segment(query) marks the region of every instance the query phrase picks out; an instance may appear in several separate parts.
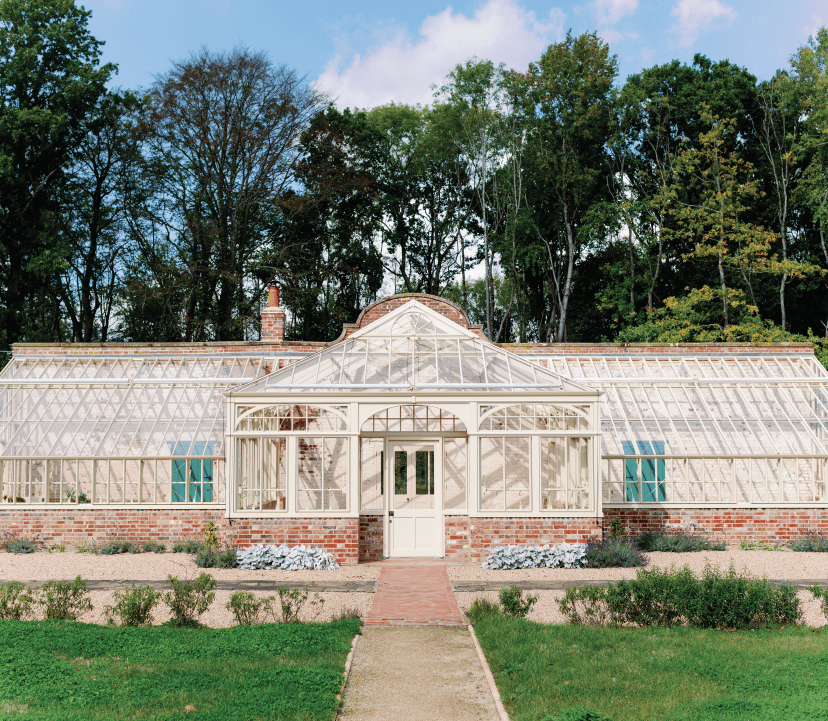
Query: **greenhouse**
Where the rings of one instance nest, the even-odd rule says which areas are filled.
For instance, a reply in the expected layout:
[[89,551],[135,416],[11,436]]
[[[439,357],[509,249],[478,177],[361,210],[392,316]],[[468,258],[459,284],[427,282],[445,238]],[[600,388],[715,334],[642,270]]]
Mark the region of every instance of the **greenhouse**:
[[779,523],[809,530],[822,524],[828,468],[828,375],[807,345],[741,346],[498,345],[490,343],[456,305],[430,296],[402,295],[374,303],[333,343],[313,346],[271,337],[248,343],[48,345],[20,344],[0,376],[0,473],[3,513],[9,521],[52,535],[101,536],[119,522],[148,537],[171,537],[215,519],[228,540],[299,541],[326,545],[347,562],[392,556],[476,556],[493,543],[577,540],[600,534],[609,517],[622,511],[650,523],[692,526],[722,536],[732,532],[721,514],[741,509],[741,529],[766,523],[770,535],[781,533]]

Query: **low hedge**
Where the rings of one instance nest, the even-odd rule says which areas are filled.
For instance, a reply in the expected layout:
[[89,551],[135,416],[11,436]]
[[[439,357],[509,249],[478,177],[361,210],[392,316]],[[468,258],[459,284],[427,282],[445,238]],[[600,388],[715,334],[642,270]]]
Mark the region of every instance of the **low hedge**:
[[708,564],[700,577],[696,577],[688,568],[639,570],[635,580],[624,580],[605,586],[592,586],[567,589],[564,598],[558,601],[561,611],[572,623],[594,625],[668,626],[683,625],[700,628],[738,629],[774,627],[798,623],[802,617],[796,587],[786,584],[774,586],[767,580],[737,574],[733,566],[724,574]]

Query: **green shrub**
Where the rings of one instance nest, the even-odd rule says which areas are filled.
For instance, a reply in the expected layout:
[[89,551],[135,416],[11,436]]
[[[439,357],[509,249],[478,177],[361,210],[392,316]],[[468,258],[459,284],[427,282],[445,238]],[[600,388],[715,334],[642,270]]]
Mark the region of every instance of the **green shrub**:
[[67,620],[74,621],[84,613],[92,609],[92,605],[88,597],[89,590],[86,581],[77,576],[74,581],[54,580],[47,581],[36,591],[36,602],[43,607],[45,620]]
[[141,547],[143,552],[160,554],[166,552],[166,545],[152,540],[148,540]]
[[557,600],[561,611],[568,619],[571,624],[578,625],[605,626],[613,624],[607,600],[608,591],[605,586],[590,585],[581,587],[567,588],[564,593],[564,598]]
[[514,585],[508,588],[502,588],[499,593],[499,600],[504,613],[509,616],[521,618],[525,618],[528,614],[532,607],[538,601],[538,596],[528,596],[524,599],[522,589]]
[[814,584],[806,590],[810,591],[816,600],[820,601],[821,609],[827,620],[828,618],[828,587],[818,585]]
[[221,550],[211,548],[205,545],[198,550],[193,559],[196,566],[203,568],[235,568],[237,565],[237,555],[235,549],[227,549]]
[[194,539],[188,539],[186,540],[180,540],[173,543],[172,550],[173,553],[178,553],[197,554],[204,544],[200,540]]
[[685,625],[702,628],[739,629],[777,626],[797,623],[801,617],[801,610],[795,587],[790,585],[772,586],[768,580],[738,575],[732,565],[725,575],[708,564],[700,578],[695,577],[689,569],[663,569],[639,570],[635,580],[625,580],[603,587],[584,587],[565,590],[564,598],[558,602],[562,612],[574,624],[657,626]]
[[272,604],[276,597],[258,598],[251,592],[238,591],[232,594],[226,608],[233,612],[237,624],[247,626],[256,625],[263,622],[265,617],[272,612]]
[[3,536],[2,544],[5,551],[10,553],[21,554],[33,553],[45,545],[40,537],[36,536],[29,538],[20,537],[14,532],[5,532]]
[[641,550],[647,552],[694,552],[715,550],[720,551],[726,550],[726,542],[712,543],[707,539],[703,537],[681,532],[669,534],[667,533],[644,533],[635,540]]
[[628,533],[627,529],[624,527],[620,517],[616,516],[611,519],[609,526],[610,537],[614,539],[621,539],[626,537]]
[[162,594],[162,600],[169,607],[173,625],[180,627],[200,627],[198,619],[209,607],[215,598],[214,590],[216,583],[213,577],[207,573],[203,573],[194,581],[184,581],[172,576],[167,576],[173,590]]
[[34,597],[29,589],[21,583],[14,581],[3,584],[0,584],[0,619],[7,620],[23,620],[31,615],[34,602]]
[[647,560],[636,543],[625,538],[611,538],[601,540],[591,540],[587,543],[586,560],[586,567],[595,568],[622,567],[636,567],[645,565]]
[[477,597],[473,602],[467,613],[467,615],[472,623],[476,623],[481,619],[487,617],[501,614],[501,607],[496,603],[482,597]]
[[362,614],[361,609],[355,607],[346,607],[341,609],[333,615],[331,620],[334,622],[344,621],[361,620]]
[[4,545],[6,551],[10,553],[19,554],[25,554],[37,552],[37,546],[29,539],[17,539],[12,541],[7,541]]
[[221,541],[219,534],[219,530],[214,521],[210,520],[206,525],[202,533],[203,540],[203,544],[210,549],[215,551],[219,548]]
[[[278,608],[274,607],[273,615],[277,622],[288,624],[301,622],[299,616],[309,597],[309,590],[305,588],[301,590],[280,588],[278,591]],[[321,612],[324,600],[320,598],[318,594],[314,594],[311,604],[314,611],[313,616],[318,617]]]
[[138,587],[133,583],[130,588],[122,591],[113,591],[114,605],[105,607],[105,613],[108,623],[114,624],[116,618],[120,621],[119,625],[131,627],[151,624],[153,611],[159,601],[161,594],[150,586]]
[[127,553],[134,554],[140,553],[140,548],[135,544],[126,540],[116,538],[104,541],[94,547],[90,552],[99,555],[114,555]]
[[828,552],[828,537],[817,533],[809,533],[806,536],[796,539],[790,543],[791,550],[798,552]]

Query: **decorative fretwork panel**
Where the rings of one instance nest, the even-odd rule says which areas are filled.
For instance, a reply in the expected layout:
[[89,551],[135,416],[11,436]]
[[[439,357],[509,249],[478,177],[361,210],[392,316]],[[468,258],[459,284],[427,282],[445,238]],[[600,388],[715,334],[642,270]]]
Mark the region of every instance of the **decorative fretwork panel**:
[[544,404],[522,404],[497,408],[491,405],[480,405],[480,431],[558,431],[589,430],[587,406],[580,406],[574,409],[566,407]]
[[407,404],[386,409],[371,416],[363,425],[362,432],[466,432],[466,427],[462,420],[448,411],[438,407],[419,404]]
[[347,431],[347,406],[337,406],[331,407],[297,404],[283,404],[270,406],[250,412],[238,421],[237,430],[241,432],[288,432],[295,431],[327,433]]

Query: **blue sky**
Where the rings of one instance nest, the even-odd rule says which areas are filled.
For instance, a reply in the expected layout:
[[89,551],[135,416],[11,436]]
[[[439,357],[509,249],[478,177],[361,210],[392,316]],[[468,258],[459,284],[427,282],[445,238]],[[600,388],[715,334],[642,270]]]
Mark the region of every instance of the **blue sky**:
[[105,41],[104,60],[119,64],[118,85],[133,88],[146,85],[169,68],[171,60],[182,59],[205,44],[212,50],[228,49],[239,43],[268,53],[274,62],[292,66],[335,98],[339,106],[370,107],[392,101],[404,103],[430,102],[432,84],[440,84],[454,65],[476,55],[522,70],[550,44],[561,39],[570,27],[574,33],[596,30],[619,58],[621,79],[646,67],[676,59],[689,63],[698,51],[716,60],[725,59],[746,67],[760,78],[769,78],[818,27],[828,24],[828,3],[824,0],[753,0],[586,0],[582,2],[542,2],[538,0],[461,0],[449,4],[435,0],[339,0],[290,0],[79,0],[93,14],[89,25],[94,36]]

